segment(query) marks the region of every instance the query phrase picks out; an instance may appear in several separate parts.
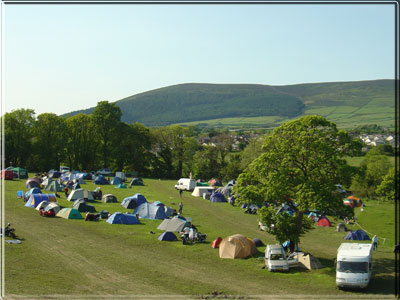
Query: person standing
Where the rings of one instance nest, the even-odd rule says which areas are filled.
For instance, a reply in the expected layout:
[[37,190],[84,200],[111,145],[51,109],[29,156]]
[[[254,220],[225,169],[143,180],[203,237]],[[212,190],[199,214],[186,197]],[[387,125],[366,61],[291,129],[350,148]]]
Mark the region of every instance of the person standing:
[[181,216],[183,208],[183,204],[181,201],[179,204],[179,213]]
[[377,252],[378,247],[378,243],[379,239],[375,234],[374,237],[372,239],[372,246],[374,251]]
[[179,194],[182,199],[182,196],[183,190],[181,189],[179,189]]

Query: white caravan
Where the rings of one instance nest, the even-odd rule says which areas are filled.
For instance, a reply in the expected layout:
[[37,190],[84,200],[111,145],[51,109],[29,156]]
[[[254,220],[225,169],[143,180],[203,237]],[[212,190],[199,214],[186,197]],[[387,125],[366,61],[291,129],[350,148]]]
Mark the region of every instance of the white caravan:
[[185,178],[180,178],[175,186],[175,189],[182,190],[193,191],[196,186],[196,181],[193,179]]
[[338,249],[337,255],[336,268],[336,283],[339,288],[343,287],[354,288],[366,288],[368,285],[371,277],[372,269],[372,244],[360,243],[342,243]]

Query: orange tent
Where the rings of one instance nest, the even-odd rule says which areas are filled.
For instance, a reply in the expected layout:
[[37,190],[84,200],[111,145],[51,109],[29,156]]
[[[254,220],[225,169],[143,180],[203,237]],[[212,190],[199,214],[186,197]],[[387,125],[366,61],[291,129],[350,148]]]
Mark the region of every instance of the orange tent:
[[223,238],[219,237],[217,239],[212,242],[211,247],[214,248],[219,248],[220,242],[221,244],[222,239]]

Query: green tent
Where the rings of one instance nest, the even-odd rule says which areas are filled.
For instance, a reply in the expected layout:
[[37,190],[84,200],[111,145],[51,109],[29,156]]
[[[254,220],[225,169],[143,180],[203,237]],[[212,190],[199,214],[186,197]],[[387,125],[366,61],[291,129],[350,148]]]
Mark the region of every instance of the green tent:
[[56,216],[61,217],[67,219],[83,219],[80,213],[77,209],[71,208],[63,208],[58,212]]
[[18,167],[14,168],[12,168],[11,171],[15,174],[16,174],[19,179],[27,179],[28,177],[28,171],[26,169]]
[[58,182],[59,181],[51,181],[45,188],[45,190],[49,191],[62,192],[64,190]]

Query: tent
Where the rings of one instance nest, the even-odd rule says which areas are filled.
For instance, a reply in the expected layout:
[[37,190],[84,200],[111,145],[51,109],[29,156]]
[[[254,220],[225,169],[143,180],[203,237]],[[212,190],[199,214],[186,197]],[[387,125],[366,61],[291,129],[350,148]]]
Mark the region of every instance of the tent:
[[122,183],[115,186],[115,188],[127,189],[125,188],[127,188],[126,184]]
[[47,205],[51,203],[52,202],[47,201],[43,201],[41,202],[37,205],[35,209],[39,211],[43,208],[44,209]]
[[256,247],[260,247],[265,246],[263,242],[259,239],[257,238],[253,238],[253,242],[254,242]]
[[98,175],[95,179],[93,183],[97,185],[106,185],[110,184],[108,182],[103,175]]
[[338,225],[336,227],[336,231],[339,232],[347,232],[347,228],[344,223],[338,223]]
[[226,185],[226,186],[218,188],[218,190],[217,191],[221,193],[226,197],[230,197],[232,194],[232,190],[233,186],[231,185]]
[[2,179],[9,180],[13,180],[14,176],[14,173],[10,170],[2,170],[0,174],[0,178]]
[[154,201],[152,204],[154,205],[161,206],[166,206],[160,201]]
[[41,194],[42,192],[39,188],[35,187],[36,188],[32,188],[27,192],[25,193],[24,197],[25,201],[27,201],[33,193],[34,194]]
[[319,260],[315,257],[308,253],[305,253],[299,252],[295,257],[299,263],[299,265],[304,267],[310,270],[323,268],[323,267]]
[[43,209],[46,211],[51,210],[49,209],[53,209],[54,210],[56,214],[61,210],[61,208],[57,202],[51,202]]
[[130,183],[129,186],[144,186],[143,180],[140,178],[133,178]]
[[109,203],[116,203],[118,202],[116,197],[112,194],[105,194],[102,198],[102,202]]
[[30,178],[29,180],[28,178],[25,184],[26,188],[30,189],[33,188],[40,188],[40,181],[35,180],[34,178]]
[[153,219],[151,220],[160,219],[166,219],[167,217],[165,213],[164,208],[156,205],[151,204],[146,202],[147,203],[143,203],[137,207],[136,208],[133,213],[135,215],[139,215],[140,218],[147,219]]
[[177,241],[177,238],[175,234],[171,232],[168,231],[163,233],[158,237],[158,240],[163,241]]
[[78,210],[80,212],[96,212],[96,210],[94,206],[87,204],[85,200],[83,199],[79,199],[75,201],[73,205],[73,208]]
[[204,194],[212,194],[215,188],[210,186],[196,186],[192,193],[192,196],[201,197],[203,197]]
[[14,168],[12,168],[11,171],[16,175],[17,175],[18,180],[19,179],[27,179],[28,177],[28,171],[26,169],[18,167]]
[[143,203],[146,203],[147,201],[144,196],[138,193],[134,195],[123,199],[121,205],[128,209],[134,209],[138,206]]
[[61,217],[67,219],[83,219],[80,212],[76,209],[72,208],[62,208],[56,215],[56,216]]
[[129,225],[140,224],[140,222],[136,217],[135,215],[131,214],[126,214],[118,212],[116,212],[109,217],[106,222],[110,223],[111,224],[122,224]]
[[221,244],[222,239],[223,238],[219,237],[217,239],[212,242],[211,247],[214,248],[219,248],[220,242]]
[[79,182],[75,182],[74,184],[73,182],[72,189],[74,190],[81,189],[80,183]]
[[164,210],[167,217],[169,217],[176,214],[176,210],[170,207],[166,206],[164,206]]
[[208,182],[209,185],[214,186],[222,186],[222,184],[220,180],[214,178],[212,179]]
[[109,212],[107,210],[103,210],[98,214],[100,214],[100,218],[103,219],[108,219],[109,215]]
[[328,218],[324,217],[321,217],[318,221],[316,225],[318,226],[331,227],[331,223]]
[[185,227],[191,227],[191,224],[187,220],[183,218],[178,218],[180,217],[176,216],[171,219],[166,219],[156,228],[160,230],[161,230],[177,232],[181,232]]
[[49,172],[49,177],[54,178],[60,178],[61,174],[61,172],[54,170],[51,172]]
[[35,208],[43,201],[56,202],[56,198],[54,194],[32,194],[29,198],[25,205],[25,207],[30,207]]
[[223,194],[218,192],[213,192],[215,193],[211,194],[210,198],[210,202],[219,202],[217,203],[223,202],[227,202]]
[[111,181],[111,184],[114,185],[118,185],[123,183],[123,182],[122,178],[118,177],[114,177]]
[[359,229],[359,230],[352,231],[348,232],[348,234],[343,238],[346,240],[370,240],[370,238],[364,231]]
[[50,181],[52,182],[48,184],[45,188],[45,190],[57,192],[61,192],[63,191],[63,187],[56,181]]
[[228,258],[232,259],[239,258],[245,258],[249,256],[254,255],[257,251],[256,246],[254,242],[248,238],[240,234],[236,234],[223,239],[219,246],[219,254],[220,258]]
[[72,190],[67,199],[69,201],[74,201],[78,199],[93,200],[94,200],[92,192],[85,189],[75,189],[77,190]]
[[347,197],[347,198],[343,200],[343,204],[346,205],[347,205],[353,208],[355,207],[359,207],[362,206],[362,202],[361,199],[357,198],[353,196],[351,196]]
[[231,186],[235,185],[236,181],[233,179],[234,180],[230,180],[227,185],[233,185]]

